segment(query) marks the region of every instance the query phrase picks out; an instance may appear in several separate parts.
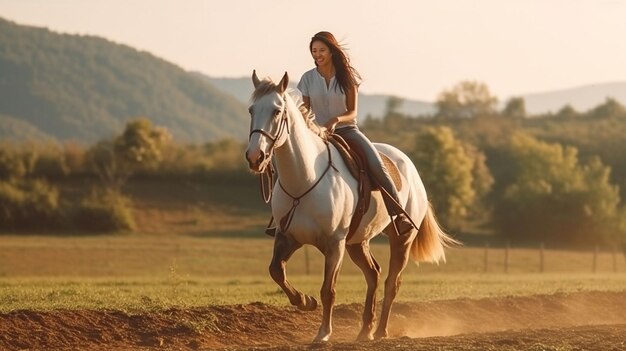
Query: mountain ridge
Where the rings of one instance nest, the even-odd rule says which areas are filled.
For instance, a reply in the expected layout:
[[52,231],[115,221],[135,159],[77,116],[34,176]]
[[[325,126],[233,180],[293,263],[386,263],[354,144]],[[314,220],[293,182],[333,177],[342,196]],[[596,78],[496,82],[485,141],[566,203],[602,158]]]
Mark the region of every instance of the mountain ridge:
[[[71,140],[90,143],[119,134],[130,119],[146,117],[156,124],[167,128],[176,140],[186,142],[204,142],[227,138],[243,140],[247,137],[249,120],[246,108],[252,89],[250,78],[214,78],[199,72],[189,71],[147,52],[97,36],[57,33],[45,28],[20,25],[0,17],[0,138],[16,140]],[[528,113],[532,115],[556,112],[567,104],[582,113],[604,102],[609,96],[626,105],[626,81],[613,81],[539,93],[522,94]],[[359,97],[359,120],[369,117],[380,118],[384,115],[388,99],[393,95],[361,93]],[[413,117],[433,115],[436,111],[434,103],[398,97],[401,101],[397,111]]]
[[92,143],[121,132],[126,122],[139,117],[146,117],[156,124],[167,128],[175,139],[183,141],[204,142],[230,137],[243,140],[247,134],[247,107],[233,97],[175,65],[149,53],[99,37],[57,33],[44,28],[20,25],[0,18],[0,113],[4,127],[0,129],[0,137],[15,139],[15,129],[19,126],[31,130],[33,139],[43,138],[41,132],[56,140],[73,140]]

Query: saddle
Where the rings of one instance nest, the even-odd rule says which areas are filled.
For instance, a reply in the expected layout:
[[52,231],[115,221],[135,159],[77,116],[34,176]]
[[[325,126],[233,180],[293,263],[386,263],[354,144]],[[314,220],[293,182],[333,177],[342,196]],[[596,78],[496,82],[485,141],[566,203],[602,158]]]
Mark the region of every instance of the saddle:
[[[351,220],[347,236],[346,241],[350,240],[359,226],[364,215],[367,211],[370,205],[371,191],[380,191],[386,201],[395,202],[393,198],[377,184],[367,171],[369,168],[367,162],[367,158],[361,151],[359,147],[352,147],[340,136],[336,134],[332,134],[328,136],[328,142],[336,148],[347,166],[350,173],[358,182],[357,195],[357,203],[355,212]],[[398,192],[402,189],[402,182],[399,170],[394,162],[386,155],[379,151],[379,154]],[[280,219],[278,224],[284,231],[288,227],[296,205],[294,205],[287,215]],[[275,236],[276,232],[276,227],[272,227],[275,218],[271,217],[266,229],[265,233],[270,236]],[[298,201],[301,196],[294,200]],[[331,162],[329,166],[334,167]]]
[[[371,196],[369,196],[371,191],[381,191],[380,187],[370,175],[367,171],[368,169],[367,159],[358,147],[352,147],[340,136],[336,134],[330,134],[327,140],[337,149],[348,168],[351,174],[358,181],[358,194],[356,210],[351,220],[346,240],[349,241],[356,231],[364,215],[369,208]],[[386,155],[379,151],[379,154],[385,166],[388,171],[395,186],[399,192],[402,188],[402,182],[399,170],[394,162]],[[386,192],[382,191],[382,196],[389,196]]]

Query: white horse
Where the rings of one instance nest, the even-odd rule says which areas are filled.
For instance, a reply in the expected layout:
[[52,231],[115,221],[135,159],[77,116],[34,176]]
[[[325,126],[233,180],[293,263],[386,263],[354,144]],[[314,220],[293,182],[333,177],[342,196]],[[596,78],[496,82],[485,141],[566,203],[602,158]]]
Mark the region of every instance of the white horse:
[[[399,237],[393,229],[389,229],[390,219],[379,191],[372,192],[369,209],[365,213],[355,234],[347,241],[348,229],[357,204],[357,183],[336,149],[324,141],[325,130],[313,123],[303,107],[287,92],[288,76],[286,72],[278,86],[268,79],[261,81],[253,71],[254,92],[249,110],[251,115],[250,140],[245,154],[251,171],[262,174],[273,159],[278,177],[271,199],[272,213],[277,222],[284,218],[275,235],[273,256],[269,269],[271,276],[284,291],[292,304],[303,310],[314,310],[317,306],[316,299],[297,290],[286,279],[286,263],[295,251],[305,244],[313,245],[325,255],[324,278],[320,293],[323,308],[322,323],[314,342],[328,341],[332,331],[332,314],[335,297],[335,286],[345,251],[362,271],[368,284],[359,340],[387,337],[391,306],[400,286],[401,276],[410,256],[414,261],[438,262],[445,259],[444,248],[458,243],[441,230],[435,219],[422,182],[415,167],[407,156],[390,145],[375,143],[376,148],[394,161],[400,172],[403,185],[399,194],[402,206],[420,228]],[[374,333],[376,294],[381,268],[370,252],[369,241],[387,228],[390,246],[390,259],[389,270],[385,285],[383,307],[378,327]]]

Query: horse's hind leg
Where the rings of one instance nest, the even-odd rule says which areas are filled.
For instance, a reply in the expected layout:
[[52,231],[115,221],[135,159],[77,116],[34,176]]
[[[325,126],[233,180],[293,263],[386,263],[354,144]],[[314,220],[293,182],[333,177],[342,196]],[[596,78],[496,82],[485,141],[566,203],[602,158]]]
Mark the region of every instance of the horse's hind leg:
[[376,299],[376,292],[380,276],[381,268],[372,255],[370,249],[368,241],[353,245],[347,245],[346,248],[353,262],[361,269],[365,277],[367,284],[367,291],[364,310],[362,320],[363,324],[360,332],[357,338],[359,340],[370,340],[373,338],[372,333],[375,321]]
[[408,261],[411,244],[417,232],[413,230],[410,235],[405,235],[399,236],[389,233],[390,247],[390,259],[389,272],[385,282],[385,292],[380,320],[375,335],[375,339],[386,338],[388,335],[388,323],[391,310],[391,307],[401,285],[401,274],[405,267]]
[[283,233],[277,232],[275,237],[273,255],[269,268],[270,275],[275,282],[281,287],[288,297],[291,304],[301,310],[312,311],[317,307],[317,302],[314,297],[302,293],[295,289],[288,281],[286,277],[286,263],[295,251],[301,247],[302,245],[291,238],[286,237]]
[[323,252],[325,257],[325,263],[324,280],[320,292],[323,307],[322,322],[317,336],[315,337],[314,342],[323,342],[328,341],[332,333],[332,313],[334,305],[336,292],[335,289],[336,282],[345,251],[345,240],[329,241],[326,245]]

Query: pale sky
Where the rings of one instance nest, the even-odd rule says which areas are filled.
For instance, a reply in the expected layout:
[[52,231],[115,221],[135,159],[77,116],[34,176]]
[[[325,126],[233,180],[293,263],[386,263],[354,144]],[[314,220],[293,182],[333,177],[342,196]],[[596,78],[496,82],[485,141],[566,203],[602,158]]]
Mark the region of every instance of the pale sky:
[[262,76],[270,76],[278,81],[285,70],[296,80],[314,65],[307,49],[311,36],[321,30],[331,31],[348,49],[354,65],[365,79],[360,91],[396,95],[401,97],[433,101],[442,90],[450,88],[461,80],[476,80],[486,83],[492,92],[502,100],[513,95],[542,92],[591,84],[626,80],[626,0],[401,0],[355,1],[328,0],[308,1],[282,0],[211,1],[195,0],[0,0],[0,17],[23,24],[47,27],[58,32],[96,35],[149,52],[188,70],[199,71],[213,77],[234,77],[249,76],[254,68]]

